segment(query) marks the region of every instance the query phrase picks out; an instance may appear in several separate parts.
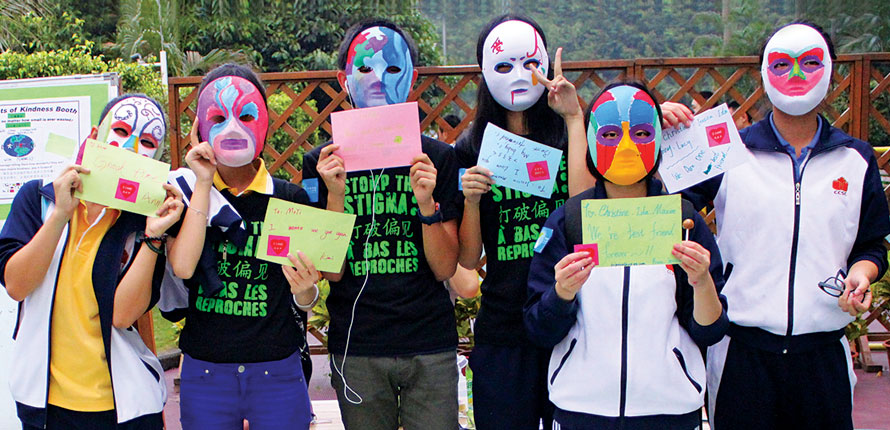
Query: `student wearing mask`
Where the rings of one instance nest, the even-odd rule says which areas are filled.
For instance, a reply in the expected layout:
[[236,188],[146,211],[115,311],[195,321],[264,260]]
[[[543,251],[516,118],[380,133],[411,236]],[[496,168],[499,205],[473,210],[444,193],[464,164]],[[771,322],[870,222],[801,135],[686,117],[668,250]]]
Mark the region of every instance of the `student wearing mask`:
[[[190,245],[177,260],[171,260],[172,273],[181,280],[182,289],[165,288],[161,308],[170,320],[186,319],[179,343],[183,353],[181,384],[181,420],[183,429],[241,430],[245,418],[254,430],[287,428],[307,429],[312,417],[300,351],[306,347],[305,333],[298,312],[310,310],[319,297],[316,282],[320,275],[309,258],[301,250],[288,257],[294,267],[267,262],[255,257],[269,199],[276,198],[295,203],[310,204],[307,192],[295,184],[270,176],[261,155],[268,133],[268,114],[264,85],[253,71],[242,65],[226,64],[207,73],[199,88],[197,115],[193,131],[193,148],[185,155],[189,169],[176,170],[170,179],[188,198],[188,210],[179,231],[180,240]],[[333,191],[329,209],[342,211],[343,169],[334,155],[322,176]]]
[[763,88],[775,108],[766,118],[740,132],[750,156],[749,162],[683,192],[699,208],[712,201],[717,212],[718,242],[724,258],[730,326],[727,338],[708,350],[709,395],[712,427],[719,430],[760,428],[852,429],[852,397],[855,380],[844,328],[858,314],[868,309],[871,302],[870,283],[880,278],[887,268],[887,252],[882,243],[890,228],[888,209],[872,147],[832,126],[818,111],[829,88],[835,57],[832,41],[820,27],[803,22],[782,26],[766,42],[761,53]]
[[590,147],[586,163],[597,185],[573,197],[549,217],[536,244],[528,279],[529,296],[524,315],[530,339],[544,347],[553,347],[547,375],[550,400],[556,405],[553,429],[698,429],[701,423],[700,410],[704,402],[705,367],[700,349],[720,340],[727,328],[726,305],[719,292],[723,284],[720,254],[705,221],[686,203],[683,216],[695,221],[688,240],[674,245],[672,252],[680,264],[598,267],[586,252],[573,252],[574,246],[581,244],[581,202],[585,199],[637,198],[664,195],[661,182],[654,178],[660,156],[662,113],[650,91],[640,84],[621,82],[607,86],[588,107],[586,146]]
[[[167,248],[171,258],[176,258],[175,241],[165,233],[180,217],[183,206],[180,195],[166,184],[168,197],[152,218],[77,199],[73,192],[82,190],[81,176],[90,172],[77,164],[65,169],[50,185],[37,180],[26,183],[16,195],[9,216],[0,235],[0,280],[10,297],[20,302],[11,362],[10,387],[24,429],[98,429],[152,430],[164,428],[161,415],[167,393],[160,363],[131,326],[157,302]],[[99,126],[92,129],[90,138],[158,159],[167,126],[159,103],[142,94],[127,94],[110,101],[102,112]],[[77,163],[82,159],[83,145]]]
[[[411,166],[350,172],[346,177],[345,212],[357,216],[342,275],[332,277],[327,306],[331,317],[327,349],[331,352],[332,384],[336,391],[343,421],[347,429],[413,430],[417,429],[450,430],[457,428],[457,378],[456,355],[457,337],[453,308],[443,281],[454,275],[457,257],[457,232],[456,219],[457,169],[451,146],[424,136],[421,142],[422,154],[415,157]],[[356,109],[406,102],[418,73],[413,69],[418,53],[411,38],[398,26],[383,19],[364,20],[348,29],[339,50],[338,79]],[[329,204],[331,187],[318,181],[326,156],[339,148],[337,142],[329,142],[303,156],[303,184],[317,185],[318,194],[310,197],[319,207]]]

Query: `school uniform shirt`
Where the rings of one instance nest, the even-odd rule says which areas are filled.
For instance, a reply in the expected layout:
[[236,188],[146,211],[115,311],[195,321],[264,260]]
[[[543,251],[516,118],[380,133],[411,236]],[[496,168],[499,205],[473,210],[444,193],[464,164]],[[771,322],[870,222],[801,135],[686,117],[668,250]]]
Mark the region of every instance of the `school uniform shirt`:
[[[94,360],[104,365],[110,377],[116,422],[136,425],[159,422],[166,396],[166,387],[160,362],[144,343],[135,328],[117,329],[112,324],[115,292],[118,284],[132,265],[140,245],[137,239],[144,234],[145,216],[122,211],[101,236],[90,270],[91,291],[97,305],[99,330],[101,334],[101,354],[78,351],[77,360]],[[45,426],[51,387],[51,363],[58,336],[80,335],[63,327],[58,329],[53,326],[78,320],[76,313],[80,312],[78,324],[86,324],[91,333],[94,315],[89,307],[63,310],[68,315],[57,317],[55,305],[69,293],[59,291],[73,286],[60,284],[60,278],[68,269],[61,264],[68,256],[77,257],[72,263],[82,264],[86,262],[77,252],[86,251],[87,246],[79,250],[68,246],[72,228],[70,222],[63,230],[61,239],[56,244],[48,271],[38,286],[19,305],[9,370],[10,389],[20,419],[24,424],[41,428]],[[13,255],[30,242],[55,209],[53,183],[43,185],[36,180],[25,184],[16,195],[9,216],[0,233],[0,284],[5,284],[6,264]],[[166,258],[159,256],[155,265],[149,309],[157,302]],[[92,375],[81,381],[103,392],[105,384],[93,362],[89,367]],[[65,381],[56,380],[60,392],[68,392]],[[108,404],[100,402],[86,408],[104,409]],[[56,376],[67,375],[78,370],[67,368]],[[61,346],[64,355],[72,351],[72,346]],[[79,289],[80,299],[90,294]],[[57,399],[68,398],[66,393]]]
[[[523,323],[522,308],[526,301],[528,272],[536,241],[546,220],[558,207],[562,206],[568,197],[567,149],[564,140],[560,139],[554,146],[564,151],[560,161],[558,172],[554,172],[555,180],[551,198],[545,198],[521,192],[495,184],[491,187],[491,191],[482,195],[479,204],[481,237],[486,257],[486,275],[481,285],[482,300],[474,327],[475,343],[505,346],[530,346]],[[479,151],[477,143],[473,144],[471,133],[464,133],[455,145],[455,150],[460,167],[465,169],[477,165]],[[465,197],[461,192],[458,197],[461,206]]]
[[247,232],[247,238],[243,245],[237,245],[216,228],[207,228],[205,245],[213,254],[216,264],[211,270],[215,270],[222,284],[217,294],[206,295],[198,276],[183,280],[188,291],[188,308],[180,341],[181,350],[195,359],[219,363],[250,363],[280,360],[293,355],[304,342],[305,338],[295,319],[292,309],[293,297],[280,265],[256,258],[257,249],[263,244],[258,243],[269,199],[273,197],[300,204],[309,204],[307,193],[297,185],[271,177],[261,159],[258,170],[251,184],[244,190],[231,189],[217,174],[214,180],[214,186],[242,218]]
[[[580,212],[580,205],[572,203],[585,199],[606,199],[606,192],[602,180],[596,186],[570,199],[547,220],[530,267],[528,282],[529,299],[525,309],[525,323],[532,341],[543,347],[553,347],[548,376],[550,399],[558,409],[555,416],[562,422],[574,413],[610,417],[640,417],[656,415],[684,415],[701,408],[704,402],[705,367],[700,348],[720,341],[728,327],[725,298],[720,297],[724,312],[715,322],[707,326],[700,326],[693,317],[694,291],[680,265],[654,265],[597,267],[592,270],[573,301],[565,301],[556,294],[554,265],[574,249],[569,237],[582,237],[567,231],[567,208],[575,207]],[[719,294],[723,284],[721,258],[712,234],[701,216],[696,213],[692,216],[696,226],[690,231],[690,238],[710,251],[710,273]],[[662,195],[661,183],[651,178],[647,184],[649,196]]]
[[[366,356],[385,356],[412,355],[453,350],[457,345],[456,323],[448,292],[442,281],[438,281],[428,264],[423,245],[422,223],[419,218],[419,209],[410,184],[410,166],[347,172],[345,196],[345,213],[357,216],[347,252],[343,278],[338,282],[332,282],[327,304],[331,319],[328,335],[328,350],[336,354],[343,354],[355,303],[354,317],[348,353]],[[444,143],[422,135],[421,141],[422,151],[428,155],[438,172],[433,197],[445,222],[457,218],[458,212],[455,205],[457,169],[452,148]],[[327,189],[318,174],[317,167],[320,151],[327,143],[305,154],[303,162],[303,185],[316,191],[310,195],[316,207],[325,208],[327,204]]]
[[[120,215],[120,210],[104,208],[92,224],[87,219],[88,209],[82,200],[74,213],[69,224],[68,251],[62,260],[59,270],[58,284],[63,288],[57,288],[53,306],[50,367],[49,404],[70,410],[86,412],[99,412],[115,409],[110,376],[102,342],[101,325],[99,321],[99,310],[92,284],[92,270],[101,240]],[[99,357],[101,360],[82,360],[81,357]]]
[[[749,344],[775,352],[794,352],[815,344],[835,343],[843,334],[843,328],[854,319],[837,305],[837,299],[822,291],[817,284],[848,269],[858,261],[870,261],[878,267],[878,278],[887,270],[887,252],[883,245],[884,237],[890,234],[890,216],[873,150],[868,143],[849,136],[820,117],[821,125],[814,146],[796,173],[795,158],[785,148],[768,120],[763,120],[741,131],[741,137],[750,156],[747,162],[715,178],[684,191],[683,195],[699,208],[712,201],[716,210],[717,238],[726,266],[726,287],[724,291],[731,305],[727,314],[734,327],[729,332],[734,339],[746,339]],[[749,328],[759,329],[761,334],[750,332]]]

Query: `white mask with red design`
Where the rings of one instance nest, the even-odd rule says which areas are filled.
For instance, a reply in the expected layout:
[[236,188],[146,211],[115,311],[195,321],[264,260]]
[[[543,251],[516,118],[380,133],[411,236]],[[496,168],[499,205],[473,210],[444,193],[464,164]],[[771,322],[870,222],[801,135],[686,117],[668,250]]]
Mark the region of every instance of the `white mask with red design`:
[[761,72],[764,88],[774,107],[788,114],[796,116],[803,115],[815,109],[827,94],[832,74],[832,62],[826,40],[815,28],[803,24],[793,24],[782,28],[773,35],[765,46]]
[[531,70],[532,65],[538,67],[544,74],[548,74],[549,57],[540,34],[528,23],[517,20],[510,20],[502,23],[493,28],[484,42],[481,68],[483,77],[492,96],[500,105],[511,111],[524,111],[536,103],[544,92],[545,86],[535,78]]

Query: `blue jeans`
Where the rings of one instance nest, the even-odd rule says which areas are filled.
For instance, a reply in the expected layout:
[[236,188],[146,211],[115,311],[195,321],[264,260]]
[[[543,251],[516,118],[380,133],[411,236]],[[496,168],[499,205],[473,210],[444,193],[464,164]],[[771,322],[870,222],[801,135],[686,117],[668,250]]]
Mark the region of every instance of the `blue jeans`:
[[195,359],[185,354],[183,359],[180,396],[181,408],[181,423],[184,430],[242,430],[244,418],[249,421],[251,430],[290,429],[308,429],[311,418],[311,410],[306,383],[303,377],[300,355],[296,353],[282,360],[256,363],[213,363]]

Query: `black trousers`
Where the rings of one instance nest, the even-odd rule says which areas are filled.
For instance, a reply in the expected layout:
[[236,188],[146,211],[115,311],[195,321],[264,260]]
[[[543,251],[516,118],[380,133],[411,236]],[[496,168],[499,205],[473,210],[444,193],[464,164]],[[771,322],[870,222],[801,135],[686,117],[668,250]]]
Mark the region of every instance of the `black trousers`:
[[[47,404],[47,418],[45,430],[161,430],[163,426],[162,418],[160,413],[141,417],[118,425],[115,410],[99,412],[83,412],[70,410]],[[44,430],[43,427],[34,426],[23,424],[23,430]]]
[[756,348],[742,341],[730,339],[723,370],[715,400],[712,392],[711,399],[716,401],[712,427],[716,430],[772,430],[797,428],[811,430],[852,430],[852,397],[851,380],[848,370],[849,356],[842,344],[845,340],[822,344],[804,352],[790,353],[771,352]]
[[473,398],[475,422],[477,430],[538,430],[543,420],[543,429],[551,429],[553,406],[549,401],[546,381],[550,355],[550,350],[527,346],[505,346],[477,344],[469,358],[469,365],[473,372]]

